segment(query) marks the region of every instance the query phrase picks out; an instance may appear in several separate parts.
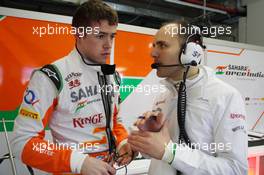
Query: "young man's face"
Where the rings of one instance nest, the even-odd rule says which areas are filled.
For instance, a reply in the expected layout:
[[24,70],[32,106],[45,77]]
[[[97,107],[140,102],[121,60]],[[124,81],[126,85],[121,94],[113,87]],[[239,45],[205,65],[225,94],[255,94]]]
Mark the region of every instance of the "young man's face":
[[79,45],[82,49],[82,54],[86,57],[90,59],[92,61],[96,63],[104,64],[106,63],[106,59],[109,58],[111,51],[113,40],[115,36],[116,32],[117,25],[109,25],[107,20],[102,20],[98,22],[93,22],[91,26],[94,30],[93,34],[88,34],[84,37],[82,38],[78,38],[77,41]]
[[[179,37],[174,35],[173,37],[172,34],[168,32],[168,26],[166,25],[161,28],[156,34],[154,38],[153,45],[151,52],[151,56],[153,57],[155,63],[157,63],[163,65],[180,64],[179,60],[179,56],[181,47],[179,41]],[[175,67],[159,67],[157,70],[157,76],[162,77],[172,77],[179,73],[179,71],[183,71],[183,67],[179,66]],[[177,27],[176,23],[175,25],[169,24],[173,27]]]

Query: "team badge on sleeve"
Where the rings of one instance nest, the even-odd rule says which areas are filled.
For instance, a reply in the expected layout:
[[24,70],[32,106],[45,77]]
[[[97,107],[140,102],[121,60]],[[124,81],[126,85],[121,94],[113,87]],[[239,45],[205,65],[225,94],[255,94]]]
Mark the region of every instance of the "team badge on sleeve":
[[20,115],[24,117],[30,118],[36,120],[40,120],[40,115],[36,112],[34,112],[30,110],[25,108],[21,108],[19,112]]
[[27,88],[26,93],[24,97],[24,100],[26,104],[31,104],[29,105],[35,106],[33,105],[39,102],[39,99],[36,99],[36,95],[35,95],[34,91],[33,91],[29,89],[28,90]]

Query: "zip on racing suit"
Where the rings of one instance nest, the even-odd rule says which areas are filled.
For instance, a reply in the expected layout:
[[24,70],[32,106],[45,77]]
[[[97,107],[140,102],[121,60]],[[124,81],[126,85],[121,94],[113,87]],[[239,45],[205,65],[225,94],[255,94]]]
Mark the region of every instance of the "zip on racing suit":
[[[75,48],[70,54],[52,63],[54,70],[49,67],[45,67],[33,73],[26,91],[15,122],[14,129],[14,138],[12,142],[14,154],[26,164],[33,167],[47,172],[58,173],[70,172],[73,173],[80,173],[82,164],[87,155],[101,159],[103,159],[108,155],[109,145],[109,141],[106,132],[106,123],[107,125],[106,113],[110,111],[110,127],[115,138],[116,144],[118,149],[126,142],[127,132],[122,124],[118,115],[120,100],[119,90],[117,91],[119,78],[116,74],[112,75],[104,76],[100,66],[92,66],[85,63],[78,51]],[[46,125],[50,128],[53,139],[52,143],[44,139]],[[105,86],[111,92],[109,104],[102,94],[106,92],[102,90]],[[99,82],[109,81],[109,84],[99,85]],[[51,81],[60,79],[60,85]]]
[[238,91],[216,77],[211,69],[201,65],[198,76],[191,80],[186,80],[187,105],[185,123],[186,131],[194,148],[193,149],[186,145],[178,143],[179,135],[179,128],[177,118],[177,113],[178,93],[175,86],[178,84],[167,79],[162,81],[168,89],[158,97],[154,103],[153,110],[162,112],[167,119],[169,124],[169,129],[171,140],[166,146],[165,152],[161,160],[152,159],[149,171],[149,175],[161,175],[159,174],[173,175],[177,174],[177,169],[185,175],[247,175],[247,150],[248,146],[247,139],[247,129],[245,118],[246,114],[243,99]]

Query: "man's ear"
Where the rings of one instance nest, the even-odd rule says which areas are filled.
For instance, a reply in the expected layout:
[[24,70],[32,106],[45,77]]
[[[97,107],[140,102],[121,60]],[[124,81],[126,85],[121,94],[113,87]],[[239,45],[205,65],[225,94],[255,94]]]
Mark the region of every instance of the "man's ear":
[[162,125],[164,124],[166,118],[165,117],[163,113],[159,112],[157,117],[155,118],[157,118],[157,122]]

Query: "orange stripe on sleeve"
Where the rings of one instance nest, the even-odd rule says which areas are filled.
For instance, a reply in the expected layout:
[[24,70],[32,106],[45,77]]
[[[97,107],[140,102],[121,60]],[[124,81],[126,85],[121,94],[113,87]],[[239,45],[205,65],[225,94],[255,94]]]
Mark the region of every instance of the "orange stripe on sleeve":
[[43,125],[44,126],[42,131],[38,133],[38,136],[31,138],[26,144],[23,150],[22,155],[22,161],[26,164],[33,167],[47,172],[58,173],[67,172],[71,172],[70,165],[71,150],[69,148],[61,147],[57,147],[53,142],[49,142],[45,140],[44,139],[45,135],[45,131],[44,129],[46,126],[52,115],[52,113],[57,104],[57,99],[54,99],[53,103],[48,109],[42,121]]
[[117,120],[118,112],[116,105],[114,109],[113,124],[113,132],[116,137],[117,141],[117,145],[119,145],[120,141],[121,142],[128,137],[128,133],[125,128],[120,122],[119,124]]

